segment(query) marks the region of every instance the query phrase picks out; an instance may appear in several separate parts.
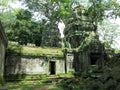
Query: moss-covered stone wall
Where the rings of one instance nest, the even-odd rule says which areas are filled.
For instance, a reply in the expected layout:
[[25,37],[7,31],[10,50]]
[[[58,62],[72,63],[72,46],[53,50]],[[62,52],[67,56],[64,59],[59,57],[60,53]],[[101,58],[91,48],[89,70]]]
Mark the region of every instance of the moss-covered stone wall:
[[3,80],[4,68],[5,55],[6,51],[7,41],[4,33],[2,28],[1,21],[0,24],[0,84],[2,84],[4,79]]
[[[12,74],[33,74],[31,75],[36,74],[48,74],[48,75],[52,73],[50,73],[51,71],[49,70],[54,69],[55,69],[55,73],[53,74],[65,73],[64,65],[65,61],[64,63],[64,58],[58,57],[45,56],[37,57],[30,57],[19,55],[21,56],[17,55],[10,55],[9,57],[8,55],[5,65],[5,74],[6,76]],[[51,68],[50,65],[51,62],[54,62],[55,64],[54,68]]]

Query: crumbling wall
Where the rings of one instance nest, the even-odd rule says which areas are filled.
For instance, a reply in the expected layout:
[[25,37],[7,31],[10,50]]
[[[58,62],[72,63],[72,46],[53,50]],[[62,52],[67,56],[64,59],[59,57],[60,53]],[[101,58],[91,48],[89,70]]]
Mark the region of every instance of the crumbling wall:
[[55,63],[55,71],[56,73],[54,74],[65,73],[64,68],[64,59],[62,58],[56,58],[42,57],[44,56],[38,57],[33,57],[35,58],[31,57],[28,57],[20,55],[21,56],[17,55],[10,55],[12,56],[8,56],[5,64],[5,75],[16,74],[33,74],[31,75],[38,74],[48,74],[49,76],[50,72],[50,61],[54,61]]
[[4,82],[3,81],[4,67],[5,55],[6,51],[7,41],[5,34],[3,31],[2,25],[0,21],[0,83]]

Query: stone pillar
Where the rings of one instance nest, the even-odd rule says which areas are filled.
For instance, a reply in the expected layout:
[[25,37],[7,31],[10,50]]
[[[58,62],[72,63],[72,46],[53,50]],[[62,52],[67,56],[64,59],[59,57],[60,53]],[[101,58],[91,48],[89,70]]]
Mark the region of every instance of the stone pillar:
[[65,49],[64,53],[65,65],[65,73],[67,73],[67,49]]
[[4,65],[5,53],[5,47],[1,39],[0,42],[0,51],[1,49],[0,56],[0,84],[2,84],[3,86],[4,82],[3,76],[4,72]]

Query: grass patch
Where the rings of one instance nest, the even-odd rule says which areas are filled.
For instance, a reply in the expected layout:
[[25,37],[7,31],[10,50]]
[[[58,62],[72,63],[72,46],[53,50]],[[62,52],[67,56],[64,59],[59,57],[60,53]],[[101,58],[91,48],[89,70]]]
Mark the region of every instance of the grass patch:
[[55,86],[51,89],[49,90],[65,90],[61,87]]
[[47,55],[59,57],[63,57],[63,53],[61,48],[51,47],[42,47],[28,46],[23,46],[19,45],[16,43],[9,43],[8,46],[8,53],[11,54],[19,54],[33,56],[40,56]]
[[46,74],[39,74],[37,75],[26,75],[26,78],[25,76],[24,81],[27,80],[45,80],[47,76]]
[[45,80],[48,75],[44,74],[37,74],[33,75],[27,74],[11,74],[7,76],[5,76],[5,80],[8,81],[31,81],[38,80],[36,81],[41,80]]
[[55,55],[59,56],[63,56],[63,51],[62,53],[61,48],[45,47],[35,47],[23,46],[22,53],[22,54],[27,55],[50,55],[57,56]]
[[[22,81],[20,82],[9,82],[5,85],[8,87],[8,90],[45,90],[43,89],[48,90],[46,89],[44,88],[48,88],[51,86],[49,84],[43,83],[40,81]],[[56,85],[52,84],[50,89],[49,90],[63,90],[65,89],[61,89],[63,88]]]
[[66,74],[62,73],[57,75],[59,77],[64,77],[69,78],[70,77],[74,77],[74,75],[73,71],[70,71]]
[[34,89],[42,86],[43,84],[39,81],[24,81],[20,82],[10,82],[5,85],[7,86],[9,90],[34,90]]

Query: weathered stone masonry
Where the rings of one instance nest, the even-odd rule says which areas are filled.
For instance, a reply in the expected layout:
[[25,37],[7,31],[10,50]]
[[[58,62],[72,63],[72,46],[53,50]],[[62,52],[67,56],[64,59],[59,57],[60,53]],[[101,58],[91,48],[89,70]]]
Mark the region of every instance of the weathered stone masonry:
[[10,55],[9,57],[8,55],[5,65],[5,71],[6,75],[9,75],[13,74],[11,75],[20,74],[28,74],[32,75],[37,74],[45,74],[49,75],[54,74],[65,73],[65,68],[64,70],[65,65],[64,62],[65,64],[63,57],[54,57],[48,56],[34,57],[30,57],[19,55],[21,56],[17,55]]
[[4,66],[5,56],[7,44],[7,40],[4,32],[3,31],[2,25],[0,21],[0,79],[3,79],[4,70]]

